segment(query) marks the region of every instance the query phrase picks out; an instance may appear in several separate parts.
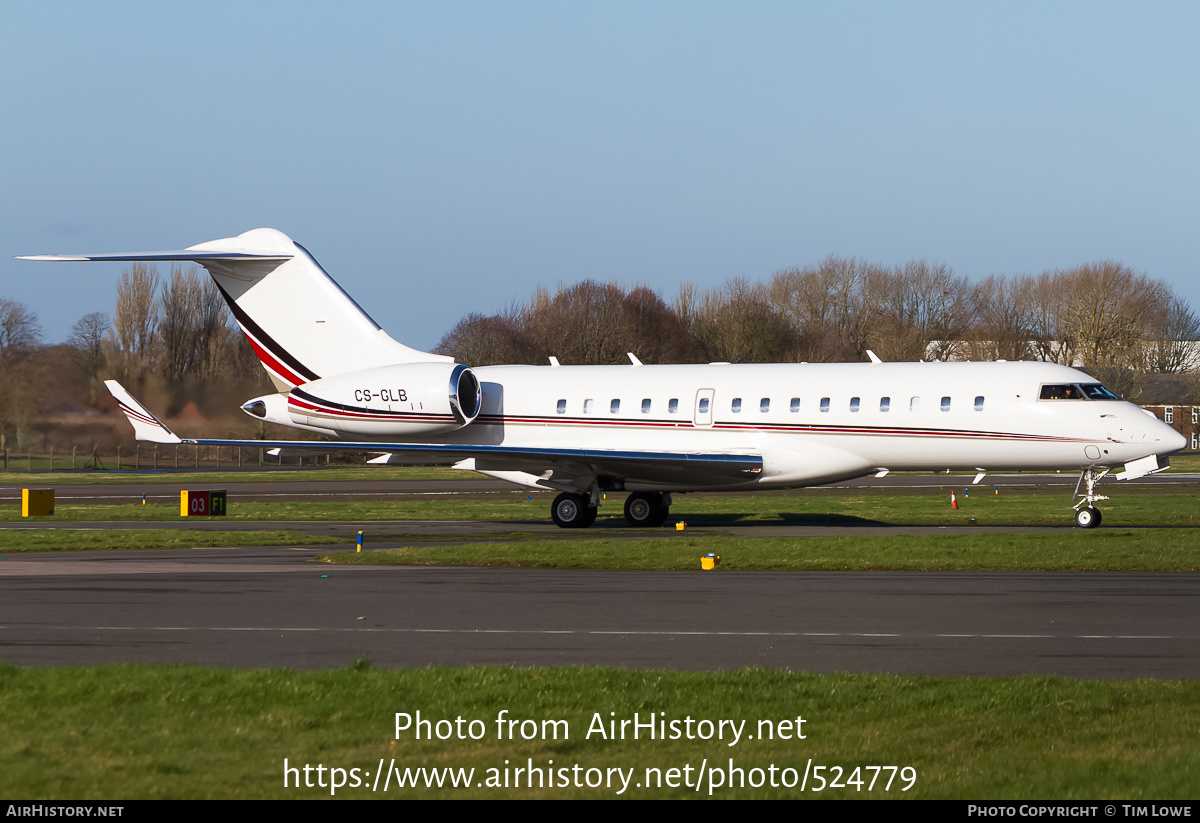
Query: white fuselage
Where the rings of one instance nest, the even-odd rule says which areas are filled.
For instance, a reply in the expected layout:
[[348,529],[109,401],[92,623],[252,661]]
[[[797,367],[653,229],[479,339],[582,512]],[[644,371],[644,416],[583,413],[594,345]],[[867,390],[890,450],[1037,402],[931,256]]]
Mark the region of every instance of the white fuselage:
[[1182,437],[1139,407],[1122,400],[1041,400],[1038,391],[1046,384],[1095,384],[1093,377],[1054,363],[918,363],[575,366],[498,366],[473,369],[482,387],[482,408],[473,423],[450,434],[421,438],[421,442],[552,448],[752,453],[763,456],[762,472],[736,485],[698,475],[680,477],[677,483],[625,481],[626,489],[764,488],[819,484],[887,470],[973,470],[1064,469],[1119,465],[1148,455],[1174,452],[1183,446]]

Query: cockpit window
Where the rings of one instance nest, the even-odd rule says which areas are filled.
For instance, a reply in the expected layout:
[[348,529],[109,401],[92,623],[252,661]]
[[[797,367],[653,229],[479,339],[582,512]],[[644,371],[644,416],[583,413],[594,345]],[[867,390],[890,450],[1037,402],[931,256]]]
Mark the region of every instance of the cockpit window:
[[1073,384],[1048,384],[1041,387],[1039,399],[1044,400],[1081,400],[1085,398],[1079,387]]
[[1120,400],[1119,396],[1099,383],[1091,383],[1087,384],[1046,384],[1041,387],[1039,399],[1044,400]]

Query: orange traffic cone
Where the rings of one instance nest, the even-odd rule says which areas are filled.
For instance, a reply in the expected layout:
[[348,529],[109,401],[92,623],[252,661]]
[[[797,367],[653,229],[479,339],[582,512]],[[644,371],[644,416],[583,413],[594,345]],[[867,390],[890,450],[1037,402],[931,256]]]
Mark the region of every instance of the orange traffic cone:
[[954,493],[952,491],[951,496],[951,509],[958,509],[959,507],[956,500]]

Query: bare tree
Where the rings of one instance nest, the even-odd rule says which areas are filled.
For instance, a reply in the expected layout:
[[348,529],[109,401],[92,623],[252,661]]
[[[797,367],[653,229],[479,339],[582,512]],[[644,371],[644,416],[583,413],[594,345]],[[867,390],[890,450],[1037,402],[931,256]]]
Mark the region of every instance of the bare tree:
[[511,311],[507,313],[489,316],[473,313],[459,321],[453,329],[445,335],[434,349],[434,353],[452,356],[457,362],[472,366],[481,366],[507,364],[533,364],[539,361],[533,347],[520,323],[519,312]]
[[23,356],[40,343],[42,332],[37,316],[22,303],[8,298],[0,298],[0,364]]
[[68,343],[76,349],[74,359],[87,389],[89,402],[94,403],[99,393],[99,388],[108,359],[105,344],[110,325],[108,316],[100,312],[93,312],[86,315],[74,324]]
[[969,293],[971,322],[964,336],[964,355],[971,360],[1025,360],[1033,358],[1033,333],[1029,302],[1025,295],[1024,281],[991,276],[973,286]]
[[790,323],[797,347],[797,357],[807,361],[853,361],[863,359],[880,321],[882,287],[890,274],[876,266],[851,259],[830,256],[815,268],[790,269],[777,273],[772,280],[769,292],[771,303]]
[[1086,264],[1058,274],[1059,284],[1066,296],[1062,326],[1065,339],[1069,340],[1084,368],[1113,367],[1127,368],[1134,365],[1147,338],[1148,322],[1158,306],[1167,303],[1166,289],[1161,282],[1152,280],[1115,261],[1106,261],[1095,264]]
[[683,289],[676,301],[677,312],[688,328],[704,360],[722,362],[777,362],[791,359],[794,351],[794,338],[786,317],[772,305],[767,289],[762,284],[752,285],[742,278],[734,278],[721,289],[697,296],[690,288]]
[[1159,306],[1151,318],[1144,355],[1144,367],[1149,371],[1161,374],[1177,374],[1194,370],[1199,366],[1197,346],[1200,341],[1200,321],[1182,298],[1172,294],[1164,305]]
[[126,367],[140,367],[148,362],[158,326],[158,306],[156,298],[160,280],[156,267],[138,262],[123,272],[119,281],[116,308],[113,325],[120,348],[126,360]]
[[920,261],[913,261],[894,269],[888,280],[881,307],[881,322],[876,350],[884,359],[912,361],[928,359],[949,359],[955,352],[969,323],[969,313],[964,296],[968,290],[965,278],[955,276],[947,266]]
[[22,303],[8,298],[0,298],[0,448],[6,446],[9,436],[15,436],[18,444],[22,441],[31,421],[35,402],[30,378],[25,369],[30,357],[40,342],[42,331],[36,314]]

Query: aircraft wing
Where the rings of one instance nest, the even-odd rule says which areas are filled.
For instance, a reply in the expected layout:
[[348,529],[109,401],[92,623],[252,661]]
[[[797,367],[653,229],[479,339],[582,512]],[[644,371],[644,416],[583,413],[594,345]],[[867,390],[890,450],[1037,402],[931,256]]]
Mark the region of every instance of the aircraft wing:
[[182,439],[183,444],[293,450],[307,454],[338,451],[354,451],[391,455],[398,461],[425,464],[450,464],[473,458],[480,471],[520,471],[535,475],[553,473],[600,476],[612,476],[649,482],[701,481],[704,485],[743,482],[762,472],[762,456],[754,454],[550,448],[485,445],[464,445],[344,441],[294,441]]

